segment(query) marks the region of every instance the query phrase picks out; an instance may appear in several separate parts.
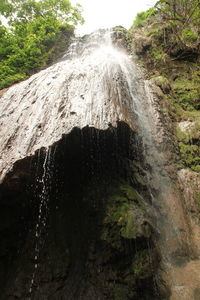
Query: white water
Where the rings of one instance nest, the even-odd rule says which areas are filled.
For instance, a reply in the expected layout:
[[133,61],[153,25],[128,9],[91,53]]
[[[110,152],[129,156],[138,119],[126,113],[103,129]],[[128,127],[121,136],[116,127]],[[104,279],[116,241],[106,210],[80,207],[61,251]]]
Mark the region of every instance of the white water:
[[[47,148],[45,153],[44,158],[42,169],[42,177],[36,176],[36,187],[40,187],[39,191],[37,191],[38,198],[39,202],[38,212],[38,216],[35,228],[34,237],[35,242],[34,261],[35,259],[34,270],[32,276],[32,277],[29,290],[30,295],[33,291],[35,282],[36,273],[39,266],[40,253],[44,244],[44,236],[41,235],[45,232],[45,231],[47,223],[47,220],[49,208],[50,186],[49,187],[50,181],[49,179],[50,175],[51,155],[51,148]],[[38,155],[40,156],[40,151]]]
[[100,36],[103,33],[98,33],[95,42],[91,36],[91,40],[82,42],[82,51],[79,47],[80,56],[75,55],[71,50],[65,55],[71,59],[64,60],[41,72],[32,76],[27,80],[10,88],[2,97],[0,103],[0,110],[1,114],[0,121],[0,151],[1,155],[0,160],[1,179],[12,166],[14,162],[31,154],[43,147],[48,147],[61,138],[63,134],[67,134],[75,127],[82,128],[86,126],[93,126],[99,129],[106,129],[111,123],[114,127],[118,120],[130,121],[129,100],[131,98],[125,97],[121,94],[121,89],[124,85],[124,92],[128,92],[127,86],[118,60],[122,60],[126,59],[126,55],[110,46],[109,35],[100,42]]

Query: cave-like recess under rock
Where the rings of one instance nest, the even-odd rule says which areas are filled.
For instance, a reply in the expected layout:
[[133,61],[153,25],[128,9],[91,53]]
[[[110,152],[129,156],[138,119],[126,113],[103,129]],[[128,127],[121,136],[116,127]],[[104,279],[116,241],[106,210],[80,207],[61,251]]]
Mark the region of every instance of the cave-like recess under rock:
[[[152,238],[152,229],[148,210],[150,198],[144,180],[143,171],[145,167],[140,148],[140,139],[125,123],[119,122],[117,128],[110,127],[106,130],[100,130],[90,127],[86,127],[82,129],[74,128],[71,133],[65,136],[58,142],[48,149],[43,148],[34,155],[17,162],[14,166],[13,171],[7,175],[1,187],[0,217],[1,251],[0,257],[1,271],[0,275],[1,291],[0,299],[44,299],[122,299],[161,299],[154,274],[159,265],[159,256]],[[35,236],[42,193],[44,200],[41,215],[46,224],[40,225],[39,237]],[[40,250],[36,260],[36,244]],[[31,286],[31,281],[34,276],[34,281]]]

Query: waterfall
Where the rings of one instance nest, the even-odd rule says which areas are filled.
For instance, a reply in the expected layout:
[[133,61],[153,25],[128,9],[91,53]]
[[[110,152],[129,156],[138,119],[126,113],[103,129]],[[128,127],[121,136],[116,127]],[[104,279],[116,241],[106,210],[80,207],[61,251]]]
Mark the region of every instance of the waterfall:
[[[193,255],[192,241],[190,237],[191,232],[184,214],[184,210],[178,189],[171,178],[170,168],[171,164],[169,156],[170,143],[158,101],[148,81],[144,77],[137,63],[137,58],[129,53],[121,46],[114,42],[116,39],[114,31],[99,30],[91,35],[74,41],[60,62],[32,76],[27,80],[11,87],[5,92],[0,101],[1,121],[0,137],[1,141],[0,148],[1,158],[0,162],[1,178],[2,182],[10,172],[17,170],[16,162],[22,162],[26,158],[34,157],[35,153],[40,153],[40,149],[46,148],[39,178],[41,190],[38,194],[38,213],[34,230],[35,240],[34,254],[35,260],[34,269],[29,286],[29,294],[33,292],[40,251],[40,241],[47,224],[50,193],[49,178],[51,161],[52,157],[51,152],[56,147],[62,150],[59,142],[63,140],[75,129],[77,134],[69,140],[76,146],[69,146],[70,142],[62,143],[72,157],[80,138],[83,149],[85,162],[85,166],[81,160],[70,169],[73,173],[73,168],[87,168],[91,183],[96,172],[97,185],[102,183],[102,160],[105,168],[108,162],[101,151],[111,153],[108,148],[112,149],[116,148],[113,156],[119,156],[116,149],[124,146],[119,144],[117,129],[120,122],[127,125],[134,136],[134,145],[129,147],[136,148],[136,154],[141,156],[144,180],[146,184],[148,198],[142,197],[149,209],[152,226],[157,233],[155,243],[161,254],[161,260],[162,280],[166,280],[172,291],[171,299],[191,299],[193,290],[181,284],[176,273],[181,270],[189,283],[187,264]],[[69,287],[67,291],[69,299],[75,299],[74,282],[70,279],[68,283]],[[74,193],[77,197],[71,200],[72,190],[71,186],[66,193],[70,202],[80,197],[78,188]],[[115,133],[117,137],[111,141],[117,145],[111,145],[106,136],[106,131]],[[78,270],[78,260],[72,272],[78,281],[83,265]],[[85,141],[84,128],[91,131],[89,147]],[[61,166],[59,155],[65,160],[65,154],[57,154],[56,158]],[[95,199],[91,205],[94,210],[99,209]],[[77,258],[80,250],[71,247],[76,250],[71,255]],[[63,169],[63,174],[70,183],[70,176],[64,174],[68,171]],[[97,151],[91,148],[94,139],[97,146]],[[77,173],[84,183],[85,177]],[[71,214],[75,214],[75,205]],[[85,157],[88,150],[90,157]],[[69,157],[68,166],[72,164]]]
[[[51,159],[51,149],[47,149],[44,157],[44,161],[42,167],[42,177],[36,176],[36,185],[37,187],[41,186],[38,193],[39,199],[39,205],[37,221],[35,228],[35,253],[34,258],[35,262],[34,267],[34,272],[33,272],[30,286],[29,293],[31,294],[33,290],[34,282],[38,266],[38,260],[39,262],[41,248],[43,247],[44,241],[43,242],[46,227],[47,223],[47,219],[49,207],[49,197],[51,187],[50,184],[50,165],[52,165]],[[40,151],[39,154],[40,156]]]

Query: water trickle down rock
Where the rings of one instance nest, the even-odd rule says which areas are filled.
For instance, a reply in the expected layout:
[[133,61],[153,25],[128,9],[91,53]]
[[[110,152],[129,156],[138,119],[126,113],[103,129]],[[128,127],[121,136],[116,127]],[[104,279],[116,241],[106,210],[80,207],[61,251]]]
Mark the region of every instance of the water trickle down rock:
[[[86,38],[86,41],[73,44],[70,51],[64,56],[62,61],[39,73],[34,75],[27,80],[10,88],[1,98],[0,106],[1,116],[0,138],[1,142],[0,147],[1,159],[0,163],[1,181],[17,161],[34,154],[37,150],[51,146],[76,127],[83,128],[87,126],[105,130],[111,126],[116,127],[118,121],[124,121],[132,130],[137,131],[143,140],[143,150],[147,165],[150,170],[146,172],[146,176],[154,210],[157,229],[160,235],[158,243],[162,254],[163,264],[168,276],[167,281],[171,281],[172,299],[179,299],[180,295],[186,298],[191,297],[196,284],[188,288],[184,286],[180,287],[180,278],[174,277],[174,273],[178,268],[174,269],[174,265],[181,264],[180,270],[186,274],[187,270],[182,267],[187,261],[190,256],[190,249],[191,242],[187,222],[184,218],[184,211],[180,202],[178,192],[169,178],[166,168],[169,163],[168,146],[168,140],[160,113],[158,100],[154,95],[149,83],[145,82],[139,70],[126,53],[113,47],[108,33],[100,31]],[[185,277],[189,283],[189,278],[185,275]]]
[[96,41],[91,36],[88,42],[78,48],[80,52],[82,46],[82,55],[69,60],[69,57],[75,56],[74,51],[69,51],[66,59],[34,75],[27,80],[10,88],[1,98],[0,107],[1,114],[0,123],[0,137],[1,141],[0,148],[1,158],[0,162],[1,180],[9,169],[10,170],[16,161],[32,154],[37,150],[43,147],[47,147],[60,139],[63,134],[67,134],[75,127],[82,128],[86,126],[92,126],[99,129],[106,129],[110,125],[116,126],[117,120],[122,120],[133,126],[131,119],[130,105],[131,99],[121,66],[127,55],[117,51],[100,39],[101,34],[95,35]]

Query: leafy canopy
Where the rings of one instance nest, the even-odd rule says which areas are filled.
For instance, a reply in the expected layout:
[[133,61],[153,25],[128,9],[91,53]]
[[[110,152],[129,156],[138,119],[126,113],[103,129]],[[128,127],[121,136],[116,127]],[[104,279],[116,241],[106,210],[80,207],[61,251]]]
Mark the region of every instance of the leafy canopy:
[[164,20],[171,26],[172,31],[174,35],[176,35],[177,39],[182,46],[193,46],[193,47],[197,45],[200,27],[200,0],[159,0],[155,5],[162,15]]
[[34,0],[1,0],[0,5],[0,15],[6,18],[8,25],[6,27],[0,22],[0,88],[7,87],[13,83],[23,79],[47,65],[53,54],[57,43],[73,33],[75,26],[79,23],[83,23],[83,19],[81,15],[81,6],[72,6],[69,0],[42,0],[38,1]]
[[146,11],[138,13],[135,19],[131,28],[140,27],[145,27],[143,26],[147,25],[149,19],[157,13],[157,9],[153,8],[151,8]]

